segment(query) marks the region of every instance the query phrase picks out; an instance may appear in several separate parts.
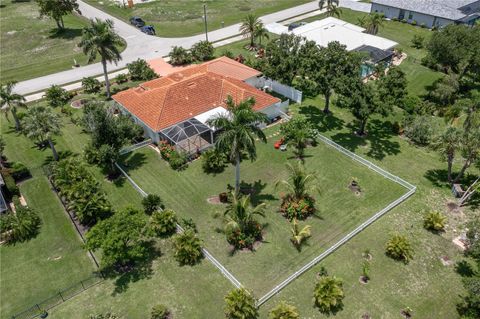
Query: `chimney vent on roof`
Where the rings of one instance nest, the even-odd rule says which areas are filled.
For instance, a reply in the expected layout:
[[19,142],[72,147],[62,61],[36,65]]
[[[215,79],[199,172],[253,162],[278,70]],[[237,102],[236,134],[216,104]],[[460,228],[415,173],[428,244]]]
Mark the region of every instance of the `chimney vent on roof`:
[[194,88],[198,85],[194,82],[190,82],[190,84],[189,82],[187,86],[190,88]]

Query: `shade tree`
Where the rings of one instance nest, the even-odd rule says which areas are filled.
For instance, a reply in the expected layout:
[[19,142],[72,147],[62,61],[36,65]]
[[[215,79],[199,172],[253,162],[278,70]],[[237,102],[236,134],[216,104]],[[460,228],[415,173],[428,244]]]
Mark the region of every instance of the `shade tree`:
[[65,28],[63,17],[69,14],[77,13],[81,14],[79,7],[79,5],[76,0],[35,0],[35,1],[39,7],[39,12],[41,17],[46,16],[56,21],[57,27],[61,30]]
[[315,142],[316,138],[316,132],[311,124],[305,117],[297,116],[282,124],[280,128],[280,131],[285,142],[287,146],[293,147],[295,150],[295,154],[299,159],[303,159],[305,150],[309,143]]

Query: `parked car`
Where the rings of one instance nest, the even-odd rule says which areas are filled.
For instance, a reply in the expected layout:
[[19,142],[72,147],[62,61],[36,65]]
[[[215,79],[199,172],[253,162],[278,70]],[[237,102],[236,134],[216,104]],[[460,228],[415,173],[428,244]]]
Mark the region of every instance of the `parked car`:
[[154,27],[150,25],[146,25],[148,26],[144,26],[140,28],[141,31],[149,35],[154,35],[156,34],[155,31]]
[[131,24],[139,28],[143,27],[144,25],[145,27],[145,22],[139,17],[133,16],[135,17],[131,17],[129,20]]
[[290,24],[289,23],[288,30],[288,31],[292,31],[294,29],[307,24],[306,22],[294,22]]

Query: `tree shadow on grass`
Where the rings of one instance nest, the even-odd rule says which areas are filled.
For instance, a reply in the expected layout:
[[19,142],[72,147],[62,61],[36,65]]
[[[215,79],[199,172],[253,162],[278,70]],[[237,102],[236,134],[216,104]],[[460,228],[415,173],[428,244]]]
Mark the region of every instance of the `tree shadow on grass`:
[[56,29],[51,29],[49,33],[50,33],[49,38],[54,39],[62,39],[71,40],[81,36],[82,34],[82,29],[74,29],[70,28],[60,29],[54,28]]
[[[425,178],[432,182],[433,186],[444,188],[451,188],[451,184],[448,181],[448,174],[447,169],[432,169],[427,171],[424,175]],[[459,183],[466,189],[470,185],[473,183],[478,176],[467,172],[462,178]],[[458,172],[452,172],[452,177],[455,178],[457,173]],[[447,165],[445,162],[445,166]]]
[[312,105],[300,107],[299,114],[304,115],[315,127],[318,131],[323,132],[334,130],[338,130],[342,129],[345,123],[342,119],[336,117],[331,113],[326,114],[321,110],[317,107]]
[[120,162],[119,160],[119,163],[125,171],[129,172],[129,171],[137,169],[143,166],[147,161],[147,157],[144,153],[132,152],[134,153],[129,153],[125,158],[124,156]]
[[[59,162],[61,160],[63,160],[73,156],[78,156],[78,154],[71,152],[73,151],[67,150],[65,151],[58,151]],[[47,156],[46,157],[43,164],[43,165],[47,165],[55,161],[53,157],[53,154],[51,154]],[[46,149],[45,151],[47,151]]]
[[149,279],[153,274],[152,264],[154,259],[161,256],[161,253],[159,249],[155,247],[153,242],[147,242],[145,244],[148,252],[145,257],[134,262],[134,266],[127,270],[111,269],[106,269],[105,274],[107,278],[115,279],[114,283],[115,287],[112,293],[112,296],[125,292],[129,287],[130,284],[137,281],[145,279]]
[[460,276],[465,277],[472,277],[475,273],[475,272],[472,266],[469,262],[465,260],[460,260],[462,261],[458,261],[455,265],[455,270]]
[[240,184],[240,189],[243,194],[250,195],[251,203],[254,207],[267,201],[273,201],[278,199],[274,195],[262,193],[265,188],[267,184],[262,182],[262,180],[258,180],[252,183],[249,183],[242,180]]

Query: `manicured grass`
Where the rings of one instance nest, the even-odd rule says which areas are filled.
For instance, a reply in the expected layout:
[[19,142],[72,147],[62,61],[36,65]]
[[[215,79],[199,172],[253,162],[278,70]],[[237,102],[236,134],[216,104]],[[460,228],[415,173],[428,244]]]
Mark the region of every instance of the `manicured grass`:
[[62,33],[58,33],[56,25],[53,20],[45,18],[39,18],[38,7],[34,1],[22,1],[14,2],[10,0],[0,0],[2,15],[0,26],[1,49],[0,60],[0,83],[13,80],[20,81],[45,75],[69,69],[74,65],[74,60],[81,65],[87,65],[87,58],[78,46],[81,38],[82,28],[88,25],[88,20],[78,15],[69,15],[64,17],[65,29]]
[[225,0],[210,1],[172,0],[153,1],[141,4],[137,4],[132,8],[123,8],[117,1],[111,0],[100,1],[96,0],[87,0],[88,3],[95,6],[112,15],[124,20],[129,23],[128,19],[133,16],[140,16],[146,23],[155,27],[157,36],[172,37],[190,36],[204,32],[203,3],[207,4],[207,14],[208,30],[213,30],[221,28],[222,24],[226,26],[240,22],[245,16],[252,13],[259,16],[278,11],[309,2],[309,0],[279,0],[237,1]]
[[32,306],[39,302],[52,296],[59,291],[91,276],[95,268],[92,260],[87,256],[87,252],[82,247],[82,243],[71,222],[64,212],[61,204],[56,196],[51,190],[48,182],[45,177],[38,176],[21,184],[20,189],[30,207],[34,208],[40,215],[42,222],[39,235],[30,241],[10,246],[0,246],[0,260],[1,312],[0,317],[7,318]]
[[[315,147],[307,150],[306,166],[308,170],[315,172],[318,178],[317,184],[320,189],[320,194],[315,196],[319,212],[316,216],[308,219],[300,225],[308,224],[312,226],[312,237],[302,251],[298,252],[290,242],[290,226],[287,220],[278,213],[282,190],[274,190],[275,181],[288,177],[284,163],[296,161],[290,152],[280,152],[272,147],[278,137],[269,139],[268,144],[258,144],[258,159],[254,162],[244,162],[241,167],[243,183],[255,189],[255,193],[252,197],[254,204],[262,202],[267,205],[266,217],[258,220],[266,225],[263,243],[258,246],[254,252],[244,251],[231,255],[231,248],[227,242],[224,234],[215,231],[224,228],[223,214],[225,205],[209,204],[206,199],[216,196],[227,188],[227,184],[233,184],[233,167],[227,167],[224,173],[213,176],[204,174],[200,160],[194,161],[185,171],[177,172],[168,167],[156,152],[149,148],[144,148],[129,155],[124,162],[127,171],[140,187],[149,193],[159,194],[164,200],[166,206],[174,209],[182,218],[191,218],[196,222],[201,236],[205,241],[207,249],[238,278],[240,282],[260,296],[265,293],[333,244],[369,217],[405,192],[404,188],[376,174],[322,143]],[[361,196],[357,197],[348,187],[353,176],[359,179],[362,190]],[[277,125],[266,132],[271,135],[278,129]]]

